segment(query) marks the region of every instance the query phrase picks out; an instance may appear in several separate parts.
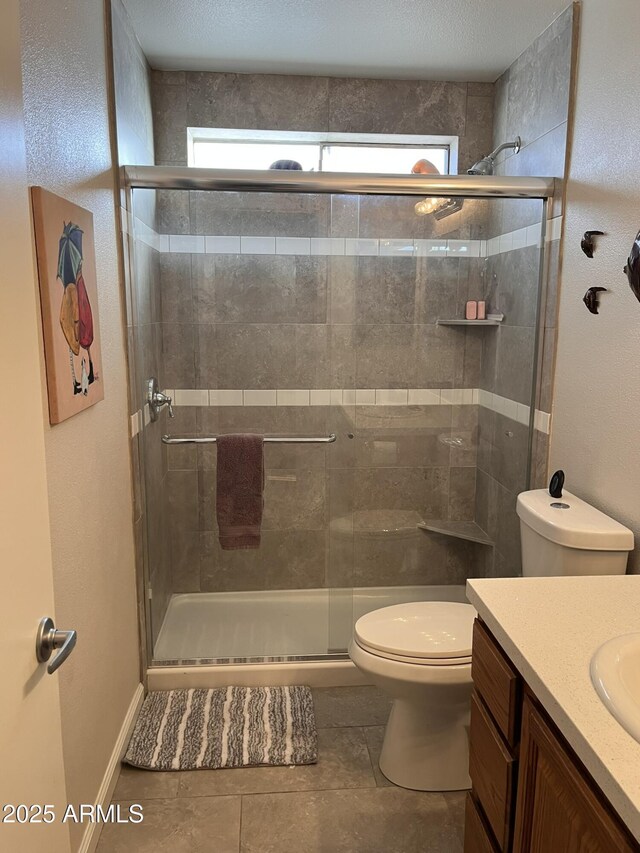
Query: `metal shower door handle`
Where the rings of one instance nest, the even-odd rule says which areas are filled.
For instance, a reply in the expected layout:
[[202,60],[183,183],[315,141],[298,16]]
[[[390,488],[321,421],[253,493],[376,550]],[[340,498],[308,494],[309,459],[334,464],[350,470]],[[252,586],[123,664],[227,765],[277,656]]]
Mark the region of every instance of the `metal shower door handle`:
[[76,645],[78,633],[74,630],[67,631],[57,630],[53,621],[50,617],[43,617],[39,624],[36,641],[36,655],[38,662],[43,663],[49,660],[54,650],[59,650],[58,653],[47,667],[47,672],[52,675],[67,659]]
[[153,377],[147,381],[147,400],[149,407],[150,418],[155,423],[158,419],[163,406],[167,406],[169,417],[173,418],[175,417],[172,405],[172,398],[159,391],[157,378]]

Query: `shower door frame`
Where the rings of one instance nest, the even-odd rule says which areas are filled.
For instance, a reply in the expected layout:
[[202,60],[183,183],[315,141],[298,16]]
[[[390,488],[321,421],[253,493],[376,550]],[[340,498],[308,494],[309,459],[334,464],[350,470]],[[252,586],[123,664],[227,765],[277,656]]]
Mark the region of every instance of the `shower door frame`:
[[[398,196],[489,199],[526,199],[542,201],[536,326],[527,458],[526,483],[530,486],[534,421],[538,391],[541,379],[544,336],[544,321],[547,298],[547,267],[546,242],[547,224],[552,214],[552,202],[557,190],[557,179],[550,177],[514,177],[466,175],[380,175],[324,172],[308,173],[298,171],[228,170],[184,167],[128,165],[121,168],[121,180],[127,215],[131,223],[133,216],[133,189],[206,191]],[[139,595],[144,598],[139,604],[140,622],[140,636],[145,638],[143,653],[143,666],[187,669],[213,665],[222,667],[248,663],[264,664],[277,663],[323,663],[349,660],[344,654],[306,655],[245,660],[227,659],[223,662],[216,659],[154,661],[149,600],[149,572],[147,546],[146,492],[144,472],[141,459],[139,487],[146,507],[143,516],[143,566],[136,566]],[[126,272],[132,282],[134,273],[132,261],[135,252],[133,227],[127,227],[122,239],[128,241],[126,255],[130,265]]]
[[126,166],[122,169],[125,190],[140,189],[206,190],[220,191],[349,194],[358,195],[427,195],[431,197],[514,198],[548,200],[554,196],[556,179],[549,177],[515,177],[459,175],[380,175],[324,172],[310,173],[282,170],[223,170],[187,167],[139,166]]

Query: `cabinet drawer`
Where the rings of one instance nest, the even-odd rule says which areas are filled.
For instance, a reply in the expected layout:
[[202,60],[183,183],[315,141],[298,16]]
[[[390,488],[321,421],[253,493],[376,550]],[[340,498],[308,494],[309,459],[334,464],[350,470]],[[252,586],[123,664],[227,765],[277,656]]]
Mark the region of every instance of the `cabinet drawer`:
[[499,852],[483,817],[470,792],[466,797],[465,816],[464,849],[464,853],[499,853]]
[[482,702],[474,692],[471,703],[470,744],[470,774],[474,794],[479,802],[500,850],[505,851],[509,848],[515,776],[515,760],[503,742]]
[[520,677],[496,642],[480,620],[475,620],[473,633],[472,677],[476,691],[481,695],[495,722],[508,744],[513,748],[517,744],[519,733],[519,724],[521,681]]

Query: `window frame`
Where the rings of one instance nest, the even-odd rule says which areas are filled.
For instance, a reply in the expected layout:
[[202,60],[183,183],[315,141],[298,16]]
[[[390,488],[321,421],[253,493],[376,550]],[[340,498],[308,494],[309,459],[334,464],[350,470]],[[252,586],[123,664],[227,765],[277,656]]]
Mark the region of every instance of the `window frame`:
[[445,149],[447,162],[447,170],[444,174],[456,174],[458,161],[458,137],[446,135],[430,135],[320,132],[217,128],[187,127],[188,167],[195,167],[195,144],[208,142],[225,143],[251,143],[313,145],[319,148],[318,167],[317,171],[322,172],[323,150],[330,146],[398,148]]

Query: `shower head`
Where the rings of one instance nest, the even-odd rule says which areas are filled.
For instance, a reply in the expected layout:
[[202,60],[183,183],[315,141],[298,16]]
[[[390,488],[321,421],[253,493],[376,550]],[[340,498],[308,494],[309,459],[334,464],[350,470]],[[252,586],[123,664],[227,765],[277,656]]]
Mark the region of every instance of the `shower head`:
[[467,174],[472,175],[493,175],[494,171],[494,163],[491,157],[487,156],[474,164],[471,168],[467,170]]
[[489,176],[494,174],[494,162],[497,155],[503,150],[509,148],[513,148],[516,155],[521,147],[521,139],[518,135],[514,141],[515,142],[505,143],[499,146],[489,154],[474,164],[471,168],[467,170],[467,174],[472,175],[478,175]]

